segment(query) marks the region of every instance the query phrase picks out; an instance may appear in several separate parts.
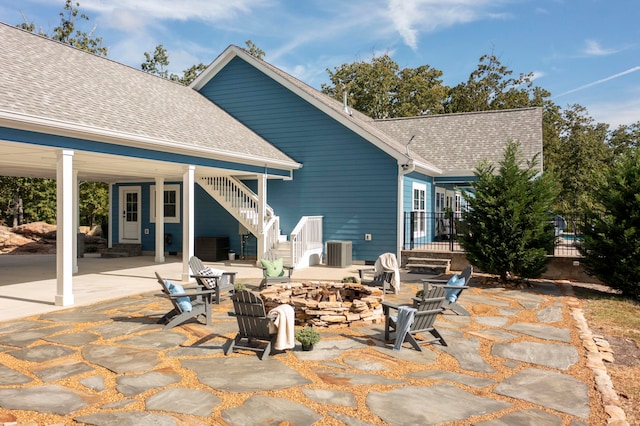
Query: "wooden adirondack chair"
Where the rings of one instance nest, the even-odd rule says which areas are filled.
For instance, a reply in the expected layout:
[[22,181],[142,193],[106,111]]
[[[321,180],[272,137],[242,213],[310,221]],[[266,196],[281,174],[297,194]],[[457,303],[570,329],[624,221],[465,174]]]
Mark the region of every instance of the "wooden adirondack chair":
[[[225,344],[224,351],[225,355],[227,355],[236,349],[244,349],[261,352],[260,359],[263,360],[270,354],[276,338],[276,334],[271,334],[269,327],[270,322],[273,318],[267,316],[265,311],[264,302],[257,293],[247,290],[241,290],[232,296],[234,311],[228,314],[235,316],[238,324],[239,331],[235,338],[230,340]],[[266,346],[262,345],[258,346],[255,341],[266,342]]]
[[465,279],[463,286],[455,285],[446,285],[450,278],[444,279],[422,279],[423,284],[425,287],[425,294],[426,292],[426,288],[430,285],[443,287],[446,291],[446,300],[443,306],[443,311],[448,309],[458,315],[470,316],[470,313],[462,306],[457,302],[463,290],[469,288],[469,283],[473,273],[473,266],[468,266],[461,272],[460,277]]
[[[201,315],[206,316],[206,325],[211,325],[211,319],[212,313],[211,309],[212,297],[216,290],[202,290],[195,288],[185,288],[183,293],[172,293],[168,281],[164,279],[156,272],[155,273],[159,284],[161,285],[163,294],[171,300],[174,308],[161,318],[157,323],[166,323],[164,329],[169,329],[182,324],[193,318],[197,318]],[[189,310],[185,309],[185,303],[188,299],[186,306],[192,308]]]
[[385,294],[389,291],[396,294],[400,286],[400,279],[397,259],[395,255],[391,253],[384,253],[377,258],[374,268],[367,268],[359,269],[359,276],[362,284],[369,286],[381,286]]
[[[232,294],[234,287],[236,272],[223,272],[222,276],[214,275],[210,268],[206,267],[198,257],[194,256],[189,259],[189,264],[191,271],[191,278],[195,278],[198,284],[202,289],[215,290],[213,297],[215,303],[219,304],[221,300]],[[225,277],[226,275],[227,279],[221,279],[221,277]]]
[[373,268],[365,269],[359,269],[359,276],[361,284],[369,286],[375,286],[383,288],[383,293],[391,292],[391,283],[394,276],[394,272],[390,271],[383,271],[376,275]]
[[263,279],[260,284],[260,288],[265,288],[274,283],[283,283],[290,282],[292,273],[294,268],[290,266],[283,265],[283,258],[278,258],[276,259],[261,259],[261,265],[263,273]]
[[[405,335],[403,341],[408,342],[418,351],[422,351],[420,344],[439,342],[442,346],[447,346],[447,343],[434,326],[435,321],[438,315],[442,310],[442,305],[445,300],[445,289],[440,286],[434,286],[425,294],[425,298],[415,301],[413,307],[417,309],[414,315],[413,321]],[[390,340],[390,334],[393,332],[397,333],[401,331],[397,328],[401,328],[402,324],[398,324],[397,317],[392,314],[399,310],[400,306],[386,301],[382,302],[385,319],[385,340]],[[429,332],[434,338],[429,340],[425,340],[417,341],[416,335]]]

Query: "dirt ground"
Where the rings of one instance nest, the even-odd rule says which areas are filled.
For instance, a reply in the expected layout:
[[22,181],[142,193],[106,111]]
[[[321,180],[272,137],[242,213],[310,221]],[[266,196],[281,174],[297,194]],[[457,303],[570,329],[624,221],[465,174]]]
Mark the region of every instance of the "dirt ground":
[[[577,293],[581,294],[580,298],[583,302],[583,310],[592,332],[603,337],[610,345],[613,351],[614,359],[612,363],[606,363],[607,372],[611,378],[620,401],[620,405],[625,413],[627,422],[631,425],[640,425],[640,380],[640,342],[630,338],[620,337],[620,330],[614,326],[600,322],[596,316],[590,314],[590,296],[595,300],[613,292],[610,288],[600,285],[579,284],[574,286]],[[640,330],[636,330],[636,335],[640,335]],[[640,315],[639,310],[636,315]]]

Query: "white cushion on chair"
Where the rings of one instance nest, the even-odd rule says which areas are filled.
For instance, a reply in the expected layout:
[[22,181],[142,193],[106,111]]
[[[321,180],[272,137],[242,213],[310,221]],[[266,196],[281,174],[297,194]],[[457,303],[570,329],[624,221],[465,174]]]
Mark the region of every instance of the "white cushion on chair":
[[217,281],[222,275],[222,271],[215,271],[208,267],[207,266],[196,274],[205,277],[212,277],[210,278],[200,278],[203,285],[209,289],[214,289],[217,285]]

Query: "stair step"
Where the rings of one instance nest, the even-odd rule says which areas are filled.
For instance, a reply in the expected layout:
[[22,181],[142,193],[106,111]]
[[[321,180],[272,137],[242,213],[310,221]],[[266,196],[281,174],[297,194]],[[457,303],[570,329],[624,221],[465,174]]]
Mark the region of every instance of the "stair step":
[[409,271],[414,273],[437,274],[447,274],[451,271],[449,265],[435,264],[422,263],[420,264],[407,264],[406,266]]
[[412,264],[419,263],[421,264],[426,263],[433,264],[450,265],[451,261],[451,259],[445,258],[429,258],[415,257],[411,257],[407,259],[407,264]]

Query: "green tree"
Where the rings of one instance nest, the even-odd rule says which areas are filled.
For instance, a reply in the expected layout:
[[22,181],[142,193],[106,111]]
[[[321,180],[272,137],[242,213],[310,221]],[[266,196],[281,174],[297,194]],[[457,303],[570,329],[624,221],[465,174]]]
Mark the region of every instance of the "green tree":
[[108,203],[105,202],[108,200],[108,184],[100,182],[82,182],[79,189],[80,207],[80,224],[92,227],[105,221],[108,216]]
[[463,213],[460,229],[462,233],[459,240],[470,263],[489,273],[500,275],[502,281],[514,278],[537,278],[544,272],[548,258],[547,253],[553,246],[555,238],[551,221],[548,214],[553,202],[555,186],[545,174],[538,176],[537,157],[523,165],[521,160],[520,143],[510,141],[507,146],[497,174],[494,166],[486,161],[480,163],[475,173],[478,180],[472,183],[472,190],[464,194],[469,204],[469,210]]
[[620,126],[610,134],[609,140],[609,144],[613,152],[612,153],[615,158],[623,157],[627,155],[631,155],[639,149],[640,145],[640,121],[639,121],[630,125],[622,125]]
[[263,59],[266,54],[263,50],[258,47],[251,39],[245,41],[246,48],[242,48],[251,55],[259,59]]
[[557,145],[552,146],[548,144],[544,147],[550,150],[550,163],[546,166],[557,178],[560,190],[556,206],[558,211],[571,217],[581,216],[586,211],[593,208],[596,204],[595,191],[603,178],[603,174],[609,166],[612,158],[607,142],[607,125],[595,122],[587,113],[586,109],[579,105],[573,105],[564,110],[556,125],[558,136]]
[[637,150],[615,163],[606,173],[604,183],[596,190],[596,198],[601,202],[602,212],[593,214],[584,230],[584,240],[580,248],[587,270],[611,287],[620,291],[624,295],[640,301],[640,154]]
[[49,223],[55,223],[56,215],[56,180],[46,179],[5,176],[0,176],[0,207],[2,216],[0,222],[4,222],[7,226],[13,226],[36,221],[43,221]]
[[[47,34],[40,28],[37,33],[65,44],[93,53],[97,55],[106,57],[108,52],[108,48],[102,45],[103,41],[101,37],[94,36],[95,26],[88,32],[78,29],[77,18],[87,22],[91,19],[87,15],[79,12],[80,3],[70,0],[66,0],[63,11],[59,13],[60,19],[59,25],[54,28],[53,33]],[[35,23],[24,21],[16,26],[22,29],[33,32],[37,29]]]
[[327,68],[332,85],[322,84],[322,91],[335,99],[342,101],[346,92],[349,105],[359,111],[375,119],[392,118],[442,112],[448,88],[441,83],[442,72],[425,65],[415,69],[407,68],[400,70],[399,66],[388,54],[374,58],[369,62],[360,61],[335,67],[333,72]]
[[161,43],[155,47],[154,53],[144,52],[145,60],[141,65],[141,69],[146,72],[159,76],[163,78],[169,78],[169,73],[167,69],[169,62],[167,51]]
[[170,62],[167,51],[162,44],[155,46],[154,53],[144,52],[145,60],[141,65],[141,69],[144,71],[172,81],[175,81],[184,85],[188,85],[197,77],[199,73],[206,69],[205,65],[201,63],[192,66],[183,72],[182,76],[168,72],[167,68]]
[[536,106],[543,106],[544,100],[550,96],[549,92],[539,87],[533,87],[533,73],[521,74],[516,78],[512,77],[513,71],[504,66],[494,54],[485,54],[480,59],[478,68],[472,72],[467,81],[459,84],[451,89],[445,108],[445,112],[452,113],[509,109]]

